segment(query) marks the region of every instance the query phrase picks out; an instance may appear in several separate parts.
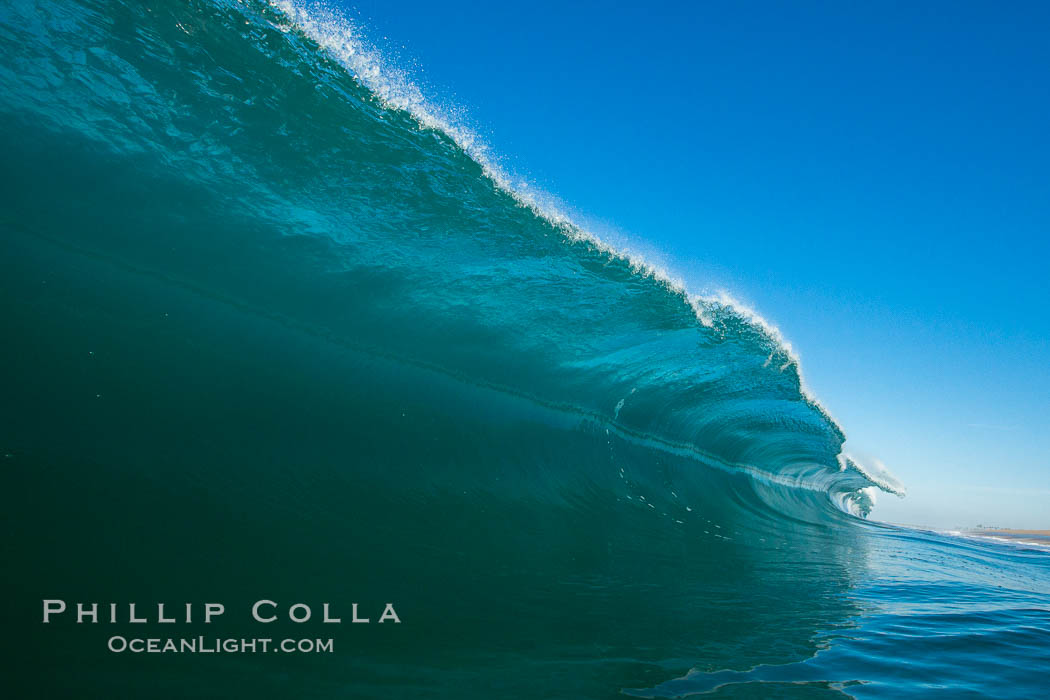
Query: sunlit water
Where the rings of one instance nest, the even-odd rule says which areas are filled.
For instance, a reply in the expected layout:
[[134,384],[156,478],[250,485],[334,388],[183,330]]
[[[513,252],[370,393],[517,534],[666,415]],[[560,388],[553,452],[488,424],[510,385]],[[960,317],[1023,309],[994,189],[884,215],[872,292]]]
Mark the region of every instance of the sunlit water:
[[[1050,665],[1050,560],[1045,547],[887,527],[862,520],[876,489],[902,491],[891,479],[843,456],[844,432],[805,391],[797,362],[774,329],[724,300],[700,300],[561,219],[516,188],[457,130],[365,71],[375,57],[348,54],[347,26],[320,15],[220,0],[213,2],[10,2],[0,11],[0,138],[3,144],[0,295],[4,333],[0,437],[6,480],[7,571],[13,687],[26,697],[675,697],[1042,697]],[[319,656],[134,656],[108,653],[104,641],[129,625],[39,624],[40,599],[225,602],[232,612],[258,599],[368,606],[396,601],[401,625],[276,626],[265,633],[335,636],[336,654]],[[214,626],[178,628],[177,635],[259,636],[258,626],[232,614]]]

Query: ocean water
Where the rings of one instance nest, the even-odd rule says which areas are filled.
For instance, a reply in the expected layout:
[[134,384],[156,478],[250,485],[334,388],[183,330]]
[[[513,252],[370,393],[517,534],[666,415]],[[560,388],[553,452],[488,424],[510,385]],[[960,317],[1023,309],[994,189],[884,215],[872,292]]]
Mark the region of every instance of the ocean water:
[[[346,23],[322,8],[249,0],[6,0],[0,8],[0,321],[0,441],[4,479],[4,682],[14,697],[579,698],[636,697],[1041,698],[1050,692],[1050,548],[1040,544],[965,537],[878,524],[877,500],[906,493],[891,475],[843,454],[844,431],[806,389],[796,357],[774,328],[727,298],[694,297],[641,260],[619,252],[574,225],[543,197],[505,175],[472,134],[435,110]],[[107,652],[107,638],[142,633],[150,636],[333,637],[331,654],[137,654]],[[40,623],[42,599],[148,605],[225,602],[223,620],[168,625]],[[354,602],[371,625],[276,622],[262,630],[243,613],[259,599],[333,607],[347,623]],[[395,603],[400,624],[375,624],[386,603]]]

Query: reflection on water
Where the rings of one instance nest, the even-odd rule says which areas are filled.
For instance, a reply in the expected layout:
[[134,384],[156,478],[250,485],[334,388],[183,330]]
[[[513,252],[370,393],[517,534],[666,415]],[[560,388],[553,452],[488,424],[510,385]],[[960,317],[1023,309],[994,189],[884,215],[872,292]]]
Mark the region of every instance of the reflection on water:
[[1050,558],[1043,549],[964,540],[935,533],[893,528],[869,529],[865,535],[870,567],[849,593],[862,611],[853,629],[821,635],[815,655],[790,664],[756,666],[746,670],[707,670],[699,666],[684,676],[647,689],[627,691],[640,697],[681,697],[699,695],[766,697],[773,694],[806,697],[825,689],[860,698],[915,696],[1028,698],[1046,683],[1044,672],[1050,662]]

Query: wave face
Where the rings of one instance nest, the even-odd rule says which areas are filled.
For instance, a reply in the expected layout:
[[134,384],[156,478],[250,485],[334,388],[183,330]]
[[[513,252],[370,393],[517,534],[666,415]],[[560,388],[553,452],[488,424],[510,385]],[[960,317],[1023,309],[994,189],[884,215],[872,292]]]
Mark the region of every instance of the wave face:
[[[225,219],[260,228],[253,241],[312,247],[323,269],[310,289],[276,300],[263,289],[252,299],[230,280],[202,278],[195,259],[184,269],[164,269],[204,288],[226,288],[251,306],[289,317],[363,350],[422,366],[586,420],[624,438],[695,459],[702,466],[745,471],[765,481],[834,494],[837,501],[861,505],[860,489],[883,486],[840,457],[844,435],[823,409],[803,392],[796,359],[770,330],[723,301],[694,300],[657,273],[613,250],[509,187],[506,178],[461,148],[463,133],[419,108],[409,112],[388,105],[398,92],[388,87],[382,100],[297,29],[288,16],[269,7],[219,3],[164,23],[125,8],[141,32],[173,54],[146,64],[140,45],[93,47],[61,57],[69,63],[35,85],[24,80],[11,102],[57,128],[74,129],[97,146],[155,161],[159,179],[179,172],[179,184],[164,183],[163,192],[179,186],[217,194],[215,205],[226,211],[188,224],[199,230],[213,229]],[[352,32],[316,22],[305,24],[342,54],[356,55]],[[157,245],[157,235],[143,227],[136,245]],[[245,30],[222,32],[236,14]],[[119,216],[111,200],[97,216]],[[201,259],[216,259],[222,251],[201,249]],[[88,77],[82,82],[63,77],[64,69]]]
[[[866,603],[849,593],[874,578],[870,540],[886,529],[864,523],[877,490],[904,493],[891,477],[865,469],[843,454],[844,432],[805,390],[796,358],[775,329],[728,300],[692,297],[658,271],[601,243],[501,172],[470,133],[432,111],[409,84],[392,77],[349,26],[315,9],[228,0],[148,3],[88,1],[12,3],[0,14],[3,170],[3,311],[12,332],[2,351],[6,397],[0,427],[16,499],[7,515],[28,533],[11,555],[24,580],[8,584],[21,600],[52,591],[107,600],[226,600],[229,610],[263,597],[291,602],[396,600],[404,625],[339,633],[354,652],[337,660],[230,658],[209,666],[117,658],[32,629],[25,668],[61,660],[76,672],[48,680],[58,689],[109,697],[126,691],[181,697],[204,684],[219,696],[592,697],[720,692],[840,693],[866,679],[870,669],[784,666],[828,648],[829,635],[860,626]],[[159,691],[143,670],[168,674],[171,686]],[[259,635],[230,621],[223,634]],[[232,669],[249,670],[251,680],[231,682]]]

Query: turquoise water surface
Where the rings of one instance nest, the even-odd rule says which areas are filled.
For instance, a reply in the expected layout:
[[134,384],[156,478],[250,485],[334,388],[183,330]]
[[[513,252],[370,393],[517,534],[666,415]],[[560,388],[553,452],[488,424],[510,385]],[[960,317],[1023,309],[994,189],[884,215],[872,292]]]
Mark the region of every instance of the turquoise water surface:
[[[0,134],[4,155],[0,233],[0,306],[4,327],[0,444],[7,483],[4,511],[9,682],[17,697],[374,697],[378,698],[829,697],[1040,698],[1050,690],[1050,552],[1047,547],[890,527],[867,519],[877,498],[904,494],[901,484],[843,454],[844,431],[805,390],[796,358],[772,327],[728,300],[693,297],[643,263],[612,250],[509,182],[465,133],[429,113],[406,84],[385,81],[351,30],[319,11],[247,0],[7,1],[0,10]],[[152,604],[223,601],[230,613],[207,629],[197,620],[149,635],[261,636],[262,630],[238,612],[260,599],[379,612],[394,601],[401,624],[277,623],[264,632],[334,638],[332,654],[130,655],[105,650],[110,635],[137,633],[133,624],[40,623],[41,599]]]

